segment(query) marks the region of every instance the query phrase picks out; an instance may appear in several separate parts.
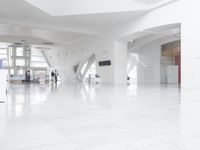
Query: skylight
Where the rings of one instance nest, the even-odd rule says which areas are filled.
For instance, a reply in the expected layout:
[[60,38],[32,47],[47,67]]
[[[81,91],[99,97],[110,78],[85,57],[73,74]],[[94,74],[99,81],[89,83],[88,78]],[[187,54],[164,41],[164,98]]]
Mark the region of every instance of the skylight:
[[138,11],[148,9],[145,4],[135,2],[132,0],[117,0],[117,3],[116,0],[49,0],[25,0],[29,3],[47,13],[52,16],[56,16],[75,15],[85,14],[104,13],[118,12],[129,11]]

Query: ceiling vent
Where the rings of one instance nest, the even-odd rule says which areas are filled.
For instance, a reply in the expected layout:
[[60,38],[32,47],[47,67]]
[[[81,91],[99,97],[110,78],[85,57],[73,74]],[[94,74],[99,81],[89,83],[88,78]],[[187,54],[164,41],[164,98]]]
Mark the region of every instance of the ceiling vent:
[[34,47],[37,49],[44,50],[50,50],[52,48],[44,47],[37,46],[38,47]]
[[16,43],[12,43],[17,46],[22,46],[23,44],[18,42],[14,42]]
[[50,42],[44,42],[41,44],[48,45],[54,45],[54,43]]

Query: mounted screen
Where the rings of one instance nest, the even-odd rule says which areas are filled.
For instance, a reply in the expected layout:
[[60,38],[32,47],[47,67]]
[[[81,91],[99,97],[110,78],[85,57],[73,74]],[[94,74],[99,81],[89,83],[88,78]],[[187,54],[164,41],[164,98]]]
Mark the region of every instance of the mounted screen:
[[111,65],[111,61],[109,60],[105,60],[107,61],[99,61],[99,66],[106,66]]

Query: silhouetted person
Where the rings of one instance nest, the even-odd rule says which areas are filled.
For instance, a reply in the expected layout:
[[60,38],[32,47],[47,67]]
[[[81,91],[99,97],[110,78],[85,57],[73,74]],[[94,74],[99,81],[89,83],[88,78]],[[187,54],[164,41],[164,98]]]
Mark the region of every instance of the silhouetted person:
[[57,85],[58,75],[57,70],[55,70],[55,82]]
[[54,79],[55,74],[53,70],[52,69],[51,76],[51,80],[53,83]]
[[28,69],[27,74],[27,79],[29,83],[30,81],[30,71]]

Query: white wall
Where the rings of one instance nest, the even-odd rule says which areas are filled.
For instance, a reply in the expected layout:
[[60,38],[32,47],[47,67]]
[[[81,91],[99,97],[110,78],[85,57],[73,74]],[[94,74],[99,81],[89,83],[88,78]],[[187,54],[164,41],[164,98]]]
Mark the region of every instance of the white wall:
[[141,47],[138,53],[139,56],[139,60],[146,66],[144,66],[140,63],[137,64],[138,72],[138,76],[137,74],[138,80],[137,78],[138,83],[160,83],[160,64],[161,48],[157,41],[152,43],[151,43]]
[[127,59],[128,61],[127,54],[127,42],[125,41],[117,41],[115,44],[115,50],[114,67],[115,67],[114,70],[114,79],[115,79],[114,83],[117,84],[125,84],[127,81]]
[[181,55],[182,63],[182,87],[185,88],[200,88],[200,47],[199,43],[200,27],[200,16],[199,18],[200,11],[199,7],[200,5],[200,1],[196,0],[189,0],[191,1],[186,0],[182,0],[182,32],[182,51]]
[[48,51],[45,51],[45,55],[46,55],[50,63],[52,68],[57,69],[60,73],[61,77],[63,81],[67,80],[68,81],[75,81],[75,74],[73,70],[73,66],[78,63],[84,61],[88,58],[93,54],[95,54],[97,62],[99,61],[106,60],[111,60],[111,66],[107,66],[99,67],[97,63],[97,72],[100,76],[103,83],[114,83],[114,50],[115,46],[113,41],[109,39],[109,40],[103,37],[95,37],[94,39],[84,40],[78,43],[63,47],[52,47],[52,49]]
[[[56,55],[54,55],[50,63],[57,68],[59,68],[62,73],[62,75],[66,80],[69,76],[73,76],[72,68],[75,63],[83,59],[90,53],[95,53],[97,60],[101,60],[108,59],[113,63],[116,58],[115,55],[115,41],[122,39],[127,39],[131,37],[135,33],[142,30],[150,28],[164,25],[169,24],[181,23],[182,27],[182,51],[181,55],[182,59],[182,87],[191,88],[200,88],[200,52],[199,47],[200,23],[200,19],[198,16],[200,13],[199,4],[200,2],[197,0],[180,0],[176,2],[171,4],[164,7],[159,8],[150,12],[128,20],[114,25],[109,28],[106,28],[102,34],[98,37],[80,42],[74,44],[68,47],[63,48],[63,49],[57,52],[61,55],[59,59]],[[107,68],[97,68],[97,72],[99,73],[102,78],[102,82],[108,82],[113,83],[118,81],[114,80],[115,76],[115,71],[116,67],[111,66]],[[57,53],[53,51],[46,53],[51,53],[50,56]],[[154,78],[154,82],[158,82],[158,76]],[[70,54],[67,56],[64,55],[67,50]],[[149,64],[154,63],[150,60],[147,60]],[[72,53],[75,49],[75,54]],[[149,55],[153,55],[150,52]],[[81,51],[83,48],[84,52]],[[145,56],[147,54],[142,54]],[[158,72],[157,70],[154,72]],[[72,75],[68,75],[68,73]]]
[[1,70],[0,68],[0,83],[1,87],[0,92],[0,101],[6,101],[6,95],[7,81],[6,82],[7,78],[8,72],[7,70]]
[[137,63],[138,73],[138,83],[161,83],[161,76],[164,76],[162,75],[167,73],[161,71],[161,45],[166,44],[166,43],[178,40],[178,38],[174,37],[166,37],[161,39],[160,39],[147,44],[139,48],[134,52],[137,53],[139,56],[139,60],[143,63]]
[[[119,49],[119,46],[116,46],[116,42],[120,39],[125,39],[136,32],[153,27],[169,24],[179,23],[180,21],[179,13],[178,11],[180,7],[179,1],[164,7],[159,8],[148,13],[128,20],[120,24],[114,25],[110,27],[105,29],[98,37],[94,37],[91,39],[87,39],[80,42],[75,43],[69,46],[61,47],[57,48],[57,47],[50,51],[45,52],[50,61],[52,66],[60,72],[63,80],[73,80],[74,75],[73,71],[73,67],[76,63],[81,61],[95,53],[97,61],[106,60],[111,60],[112,65],[105,67],[97,67],[97,72],[101,77],[101,81],[104,83],[122,83],[122,79],[123,79],[125,75],[125,71],[126,65],[122,70],[118,69],[123,67],[123,65],[127,64],[127,60],[125,59],[126,51],[119,52],[117,49]],[[68,55],[64,55],[67,51]],[[50,55],[53,58],[49,58]],[[159,79],[156,78],[155,81]],[[122,56],[124,57],[117,57]],[[121,65],[118,67],[116,66]]]

